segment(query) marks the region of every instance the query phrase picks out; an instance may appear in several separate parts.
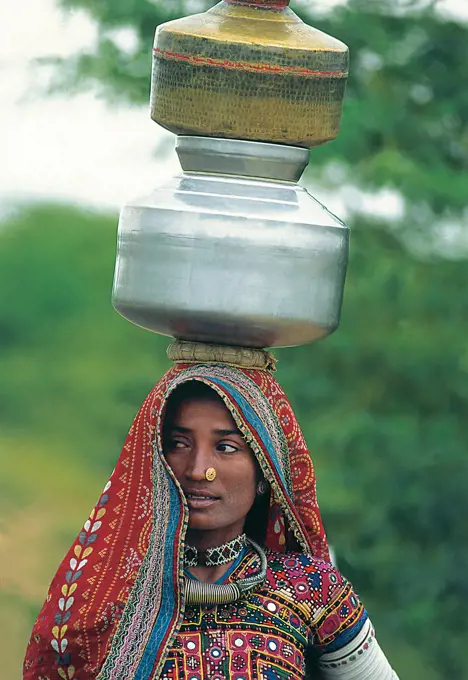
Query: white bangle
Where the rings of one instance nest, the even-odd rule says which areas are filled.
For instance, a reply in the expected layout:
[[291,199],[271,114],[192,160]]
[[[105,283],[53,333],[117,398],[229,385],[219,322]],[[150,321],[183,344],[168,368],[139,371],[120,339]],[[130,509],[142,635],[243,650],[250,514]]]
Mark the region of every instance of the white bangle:
[[353,640],[340,649],[323,655],[320,659],[319,664],[323,677],[327,680],[338,678],[342,680],[399,680],[377,642],[371,622],[367,620],[362,629]]

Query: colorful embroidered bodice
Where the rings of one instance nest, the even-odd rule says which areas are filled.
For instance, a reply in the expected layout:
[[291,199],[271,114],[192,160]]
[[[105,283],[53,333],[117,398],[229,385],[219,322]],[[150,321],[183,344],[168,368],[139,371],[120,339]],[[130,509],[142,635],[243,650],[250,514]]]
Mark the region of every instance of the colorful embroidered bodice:
[[[161,678],[165,680],[254,680],[303,680],[305,671],[305,654],[307,646],[312,645],[322,651],[331,651],[345,644],[360,631],[368,616],[350,586],[333,566],[322,560],[295,553],[289,554],[268,553],[267,581],[261,590],[236,603],[216,606],[187,606],[183,622],[167,658]],[[235,580],[249,575],[258,568],[258,557],[248,554],[226,580]]]

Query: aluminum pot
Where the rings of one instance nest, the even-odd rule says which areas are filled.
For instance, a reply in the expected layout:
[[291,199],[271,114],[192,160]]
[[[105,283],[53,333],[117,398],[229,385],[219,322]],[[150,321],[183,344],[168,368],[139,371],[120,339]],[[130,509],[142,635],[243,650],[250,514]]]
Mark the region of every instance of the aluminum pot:
[[122,209],[118,233],[118,245],[112,302],[117,311],[133,323],[155,332],[181,339],[261,348],[299,345],[311,342],[328,335],[338,326],[348,258],[349,229],[297,183],[308,163],[309,151],[303,148],[251,141],[189,136],[180,136],[176,146],[183,172],[148,196],[131,202]]

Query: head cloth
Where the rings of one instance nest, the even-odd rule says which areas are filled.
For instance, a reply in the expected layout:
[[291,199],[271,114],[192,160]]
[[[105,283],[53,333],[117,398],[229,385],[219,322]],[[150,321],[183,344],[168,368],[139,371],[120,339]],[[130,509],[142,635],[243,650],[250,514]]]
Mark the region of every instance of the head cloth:
[[303,436],[284,392],[268,370],[239,368],[220,364],[178,363],[164,375],[145,400],[130,429],[117,464],[96,505],[55,575],[46,600],[33,629],[24,664],[24,680],[36,680],[41,677],[66,680],[152,680],[158,678],[169,648],[184,616],[183,549],[189,510],[180,488],[162,454],[162,426],[167,399],[176,387],[189,380],[200,380],[213,388],[224,401],[239,429],[249,444],[271,488],[270,512],[266,532],[266,547],[278,553],[293,548],[328,560],[328,549],[316,498],[314,470]]

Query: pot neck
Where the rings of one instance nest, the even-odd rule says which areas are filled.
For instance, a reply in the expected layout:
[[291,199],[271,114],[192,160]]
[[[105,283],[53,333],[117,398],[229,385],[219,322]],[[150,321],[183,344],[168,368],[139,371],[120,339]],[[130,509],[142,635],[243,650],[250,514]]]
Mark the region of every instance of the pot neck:
[[232,175],[288,182],[298,182],[309,162],[309,150],[301,147],[243,140],[190,136],[177,136],[176,149],[182,168],[186,172]]

